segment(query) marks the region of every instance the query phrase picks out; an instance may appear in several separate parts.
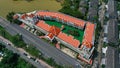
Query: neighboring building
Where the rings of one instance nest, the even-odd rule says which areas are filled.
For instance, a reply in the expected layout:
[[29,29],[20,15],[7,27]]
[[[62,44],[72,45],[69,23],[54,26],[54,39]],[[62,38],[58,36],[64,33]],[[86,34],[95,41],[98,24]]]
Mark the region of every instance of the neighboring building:
[[89,3],[89,7],[88,11],[87,18],[89,21],[94,21],[95,19],[96,17],[97,19],[98,14],[98,10],[99,0],[90,0]]
[[108,31],[107,36],[108,43],[112,43],[117,45],[118,44],[119,36],[118,25],[118,21],[115,19],[110,19],[108,22],[108,26],[107,31],[108,29],[107,33]]
[[86,15],[88,4],[87,6],[87,1],[85,0],[81,0],[79,4],[79,9],[78,10],[84,15]]
[[[18,14],[14,15],[14,18],[16,18],[24,23],[29,26],[35,29],[39,30],[45,34],[45,38],[50,40],[51,42],[54,38],[55,39],[60,43],[63,44],[67,47],[71,49],[79,54],[78,57],[80,59],[90,64],[92,64],[92,59],[94,48],[94,38],[95,24],[93,24],[89,22],[83,21],[85,20],[78,19],[62,13],[57,12],[41,11],[35,11],[37,12],[26,13],[26,15],[24,14],[20,14],[22,15]],[[66,34],[61,31],[61,29],[55,26],[51,26],[45,23],[46,22],[42,20],[52,20],[62,23],[66,24],[70,26],[72,26],[79,29],[83,30],[85,29],[84,35],[83,42],[82,41],[80,45],[80,43],[81,42],[73,37],[74,36],[68,35]]]
[[108,5],[107,3],[108,7],[107,10],[108,18],[111,19],[117,19],[118,15],[117,14],[117,6],[116,8],[117,5],[115,0],[108,0]]
[[108,0],[108,3],[106,9],[107,7],[107,11],[106,15],[109,19],[106,26],[105,31],[105,35],[103,36],[106,36],[104,39],[105,42],[108,43],[112,43],[116,45],[118,45],[119,37],[118,25],[118,21],[117,18],[118,18],[116,5],[116,1],[114,0]]
[[106,53],[106,59],[105,64],[105,68],[120,68],[119,59],[119,54],[117,49],[112,47],[108,46]]
[[[118,26],[118,22],[117,18],[118,18],[116,6],[116,1],[114,0],[108,0],[108,3],[106,9],[107,7],[107,11],[106,15],[109,19],[106,26],[105,31],[105,35],[106,37],[104,39],[106,43],[111,43],[109,45],[115,44],[113,45],[118,45],[119,44],[118,40],[119,42],[119,35]],[[105,56],[106,54],[105,62],[105,66],[106,64],[105,68],[120,68],[119,59],[119,53],[117,49],[113,47],[109,46],[108,45],[107,50]]]

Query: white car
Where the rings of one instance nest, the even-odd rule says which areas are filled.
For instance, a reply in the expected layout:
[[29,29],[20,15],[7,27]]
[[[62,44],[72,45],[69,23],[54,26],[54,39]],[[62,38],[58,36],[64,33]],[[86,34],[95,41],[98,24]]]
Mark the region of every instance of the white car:
[[26,56],[30,59],[32,57],[28,56]]

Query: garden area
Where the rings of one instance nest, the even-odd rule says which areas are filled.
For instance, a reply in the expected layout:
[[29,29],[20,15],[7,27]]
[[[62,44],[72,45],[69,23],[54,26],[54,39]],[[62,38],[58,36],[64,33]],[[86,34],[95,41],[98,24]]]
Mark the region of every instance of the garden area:
[[52,26],[53,25],[57,27],[61,28],[62,25],[64,25],[64,29],[61,31],[63,32],[69,35],[75,36],[74,37],[74,38],[80,41],[81,42],[82,42],[84,34],[84,31],[71,26],[65,25],[67,24],[62,24],[61,22],[51,21],[45,21],[46,23]]

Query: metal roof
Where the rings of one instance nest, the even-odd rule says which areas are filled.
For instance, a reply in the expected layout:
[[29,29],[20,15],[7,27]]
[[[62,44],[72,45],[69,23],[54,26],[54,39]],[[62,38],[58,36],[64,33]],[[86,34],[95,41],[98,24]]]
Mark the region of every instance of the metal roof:
[[119,37],[118,26],[118,21],[115,19],[110,19],[108,22],[108,31],[107,35],[108,43],[112,43],[117,44],[118,42]]
[[108,46],[106,53],[106,68],[120,68],[119,59],[119,54],[116,48],[115,48]]

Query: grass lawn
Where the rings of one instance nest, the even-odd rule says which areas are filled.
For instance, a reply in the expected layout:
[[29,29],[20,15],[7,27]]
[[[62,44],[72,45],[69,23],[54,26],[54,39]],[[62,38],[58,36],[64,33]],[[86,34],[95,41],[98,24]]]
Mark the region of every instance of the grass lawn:
[[[12,41],[12,35],[10,35],[1,25],[0,27],[0,36],[3,36],[11,41]],[[4,36],[3,34],[4,31]]]
[[[80,41],[81,42],[82,42],[84,33],[84,31],[73,27],[71,26],[65,25],[64,23],[65,29],[61,32],[63,32],[69,35],[70,34],[66,31],[71,30],[77,30],[79,32],[80,36],[79,37],[75,36],[73,37],[76,39]],[[62,28],[60,27],[64,24],[54,21],[45,21],[47,24],[56,26],[60,28]]]
[[19,12],[28,12],[36,10],[46,10],[57,11],[62,8],[61,4],[57,2],[55,1],[57,0],[36,0],[29,2],[28,2],[25,0],[16,1],[10,0],[0,0],[0,16],[6,17],[7,13],[12,11]]

